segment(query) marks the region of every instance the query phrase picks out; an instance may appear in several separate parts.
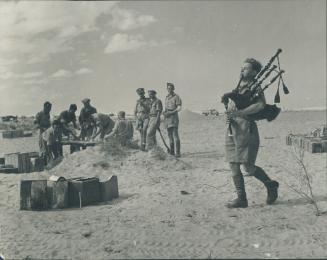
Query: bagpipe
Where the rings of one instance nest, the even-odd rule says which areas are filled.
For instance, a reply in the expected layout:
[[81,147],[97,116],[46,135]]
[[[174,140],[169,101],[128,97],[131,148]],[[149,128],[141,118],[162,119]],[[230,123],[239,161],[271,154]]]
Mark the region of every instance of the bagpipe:
[[[274,99],[274,103],[280,103],[280,97],[279,92],[280,84],[281,82],[283,86],[283,90],[284,94],[289,94],[289,91],[287,87],[284,82],[282,75],[285,71],[280,68],[279,54],[283,51],[280,49],[278,49],[275,55],[271,57],[271,58],[263,69],[260,70],[260,71],[249,85],[247,90],[243,94],[238,93],[238,89],[242,80],[242,76],[241,76],[237,86],[232,92],[225,93],[222,97],[221,102],[224,103],[226,110],[230,98],[234,102],[237,109],[243,109],[257,102],[258,99],[263,92],[278,79],[278,86],[276,94]],[[260,111],[254,114],[248,115],[247,117],[252,120],[256,121],[266,119],[267,121],[271,121],[275,119],[280,113],[281,109],[275,105],[266,104],[264,108]],[[270,76],[273,71],[277,74],[263,87],[261,87],[264,81]],[[277,65],[272,65],[275,60],[277,60]],[[230,131],[232,129],[229,127]]]

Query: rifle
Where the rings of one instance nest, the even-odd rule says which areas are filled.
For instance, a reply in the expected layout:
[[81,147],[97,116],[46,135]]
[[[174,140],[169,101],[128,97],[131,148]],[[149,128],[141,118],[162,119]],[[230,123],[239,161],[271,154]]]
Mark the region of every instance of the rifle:
[[170,153],[170,149],[166,143],[162,134],[160,127],[156,128],[158,129],[159,133],[164,144],[167,150],[167,153],[171,154]]

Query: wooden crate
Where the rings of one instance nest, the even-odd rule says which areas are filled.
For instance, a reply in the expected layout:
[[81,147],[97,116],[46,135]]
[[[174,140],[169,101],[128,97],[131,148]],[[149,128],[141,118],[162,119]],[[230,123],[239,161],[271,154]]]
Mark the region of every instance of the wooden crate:
[[293,134],[286,136],[286,144],[296,146],[307,151],[311,153],[322,153],[327,152],[327,140],[321,138],[311,137],[307,137],[303,135],[291,135]]
[[11,165],[2,165],[4,166],[0,167],[0,173],[18,173],[18,168],[15,168]]
[[2,132],[2,134],[3,138],[16,138],[23,137],[24,135],[24,131],[22,130],[10,130]]
[[322,143],[322,149],[323,151],[321,152],[327,152],[327,140],[323,140]]
[[62,179],[51,180],[51,177],[47,182],[47,194],[48,204],[49,208],[56,209],[68,208],[68,182],[64,178]]
[[39,172],[43,171],[45,167],[43,158],[39,157],[35,158],[30,158],[31,164],[31,172]]
[[33,132],[31,131],[23,131],[23,137],[32,137],[33,136]]
[[69,206],[74,206],[72,207],[80,206],[80,202],[82,207],[83,206],[92,204],[97,203],[101,201],[100,188],[99,178],[74,178],[72,179],[68,179],[68,188]]
[[13,166],[14,168],[18,168],[18,172],[21,173],[27,173],[31,172],[32,168],[31,159],[30,161],[29,153],[12,153],[8,154],[5,154],[5,160],[6,164],[14,165]]
[[12,136],[12,131],[6,131],[2,132],[2,137],[5,138],[12,138],[13,134]]
[[46,209],[48,208],[47,191],[47,180],[21,180],[20,187],[20,209],[23,210],[41,210]]
[[100,183],[100,187],[101,197],[102,201],[108,201],[119,197],[118,186],[118,180],[116,175],[113,175],[109,177],[107,181],[101,182]]
[[13,130],[12,137],[13,138],[17,138],[25,136],[24,135],[24,131],[22,130]]

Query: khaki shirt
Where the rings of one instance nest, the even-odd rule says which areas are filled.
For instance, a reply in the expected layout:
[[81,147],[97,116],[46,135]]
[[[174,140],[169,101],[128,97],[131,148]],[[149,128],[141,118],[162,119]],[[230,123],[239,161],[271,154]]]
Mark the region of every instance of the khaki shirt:
[[148,116],[150,111],[151,100],[148,98],[141,98],[138,100],[137,101],[134,113],[137,117],[141,117]]
[[113,128],[115,123],[114,122],[110,117],[110,116],[105,114],[99,113],[98,114],[98,118],[96,120],[96,125],[101,129],[109,127]]
[[118,119],[115,123],[115,125],[112,131],[113,135],[114,135],[120,139],[123,140],[132,139],[133,137],[133,133],[134,129],[132,124],[133,123],[125,119]]
[[[166,96],[165,105],[165,111],[173,111],[177,109],[177,107],[182,105],[182,101],[180,97],[177,94],[173,93],[172,95],[170,94]],[[176,112],[168,116],[167,114],[165,117],[165,124],[166,128],[174,127],[178,127],[179,123],[179,121],[178,112]]]
[[176,109],[177,107],[182,105],[182,101],[180,97],[176,94],[174,92],[171,96],[170,94],[166,96],[165,103],[165,110],[168,111],[172,111]]
[[157,116],[158,112],[162,112],[163,108],[161,100],[157,98],[155,98],[155,99],[151,101],[150,111],[149,115],[152,116]]

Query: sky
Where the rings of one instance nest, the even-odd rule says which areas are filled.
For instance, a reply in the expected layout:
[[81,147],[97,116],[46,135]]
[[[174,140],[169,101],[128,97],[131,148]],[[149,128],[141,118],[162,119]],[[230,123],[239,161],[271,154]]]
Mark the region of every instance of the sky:
[[[115,113],[121,110],[132,113],[137,98],[136,89],[140,87],[156,90],[158,98],[164,100],[167,94],[166,83],[171,82],[175,84],[176,92],[182,99],[184,108],[197,111],[213,108],[223,112],[224,108],[219,98],[236,86],[243,61],[249,57],[257,58],[264,66],[279,47],[283,50],[280,56],[281,67],[285,70],[284,79],[290,91],[289,95],[281,94],[281,108],[288,109],[326,107],[326,1],[243,1],[124,1],[120,2],[36,1],[9,1],[0,3],[0,115],[34,115],[41,110],[45,101],[50,101],[53,105],[52,113],[57,114],[68,108],[70,103],[76,103],[80,111],[82,98],[89,97],[92,103],[101,113]],[[267,103],[272,103],[277,87],[275,83],[266,92]]]

